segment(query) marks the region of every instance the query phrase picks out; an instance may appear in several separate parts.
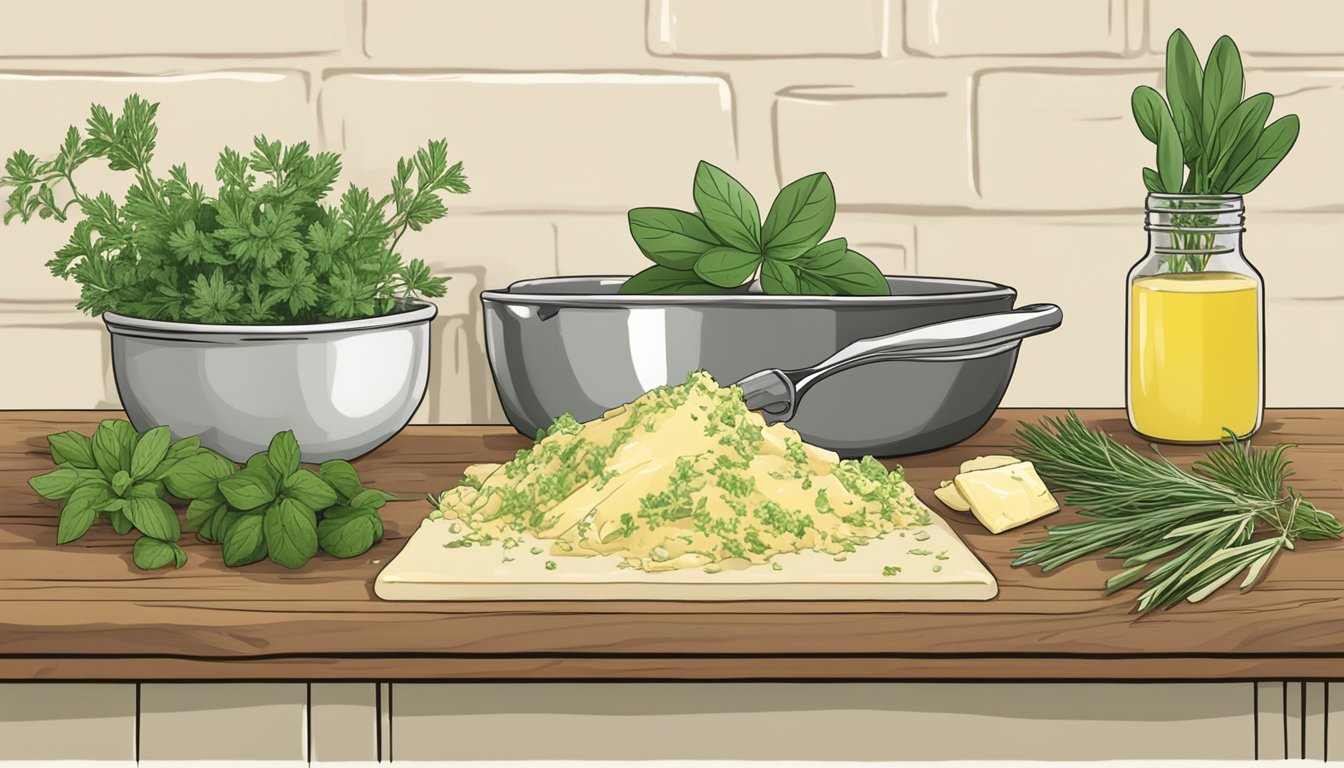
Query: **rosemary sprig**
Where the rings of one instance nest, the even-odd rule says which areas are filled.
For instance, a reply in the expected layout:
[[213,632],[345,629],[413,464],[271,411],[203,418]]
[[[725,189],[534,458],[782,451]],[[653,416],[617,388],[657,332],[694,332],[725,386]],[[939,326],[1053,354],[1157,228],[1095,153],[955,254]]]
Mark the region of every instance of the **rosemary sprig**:
[[1284,483],[1294,474],[1284,456],[1289,444],[1268,450],[1255,448],[1232,435],[1187,472],[1160,455],[1150,459],[1085,426],[1072,411],[1066,418],[1046,418],[1042,426],[1023,424],[1018,431],[1020,457],[1033,462],[1040,475],[1064,495],[1087,521],[1046,527],[1046,538],[1017,549],[1013,566],[1040,565],[1045,572],[1092,553],[1105,550],[1105,557],[1124,560],[1125,570],[1105,582],[1107,595],[1141,581],[1146,585],[1136,601],[1138,611],[1173,606],[1184,600],[1198,602],[1245,571],[1240,589],[1252,589],[1281,550],[1294,548],[1294,541],[1339,538],[1344,529],[1337,517],[1316,508]]

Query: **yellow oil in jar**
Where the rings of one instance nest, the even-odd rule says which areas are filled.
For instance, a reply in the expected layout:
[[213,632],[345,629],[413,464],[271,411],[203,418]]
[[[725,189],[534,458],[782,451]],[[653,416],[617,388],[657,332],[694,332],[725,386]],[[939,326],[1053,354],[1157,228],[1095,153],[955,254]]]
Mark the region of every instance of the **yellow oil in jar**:
[[1132,285],[1130,329],[1129,414],[1134,429],[1152,439],[1177,442],[1213,442],[1225,437],[1224,427],[1243,437],[1257,429],[1261,406],[1259,302],[1257,283],[1249,277],[1230,272],[1197,272],[1140,277]]

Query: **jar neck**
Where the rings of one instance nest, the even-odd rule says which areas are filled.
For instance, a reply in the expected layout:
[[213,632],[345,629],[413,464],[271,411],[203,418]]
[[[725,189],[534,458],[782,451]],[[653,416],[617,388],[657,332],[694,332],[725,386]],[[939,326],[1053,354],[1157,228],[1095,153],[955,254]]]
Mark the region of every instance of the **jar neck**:
[[1145,207],[1145,228],[1149,235],[1149,255],[1161,259],[1169,272],[1200,271],[1231,259],[1241,260],[1242,236],[1245,230],[1244,203],[1240,195],[1176,195],[1155,193],[1148,196]]

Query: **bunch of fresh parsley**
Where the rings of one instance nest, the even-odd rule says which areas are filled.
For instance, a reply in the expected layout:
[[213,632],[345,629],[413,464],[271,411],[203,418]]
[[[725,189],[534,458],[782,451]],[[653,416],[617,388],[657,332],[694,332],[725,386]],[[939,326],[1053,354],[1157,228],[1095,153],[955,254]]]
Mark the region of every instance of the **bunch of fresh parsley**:
[[718,293],[744,285],[759,273],[759,284],[764,293],[794,295],[889,295],[889,286],[878,268],[863,255],[850,249],[844,237],[821,242],[834,221],[836,202],[833,185],[826,173],[815,173],[792,182],[779,191],[762,225],[758,204],[742,184],[722,170],[702,160],[696,171],[693,192],[697,213],[654,207],[633,208],[628,215],[631,234],[643,254],[656,264],[627,279],[619,291],[625,294],[695,294]]
[[[47,264],[55,276],[78,281],[82,289],[78,307],[94,316],[109,311],[140,318],[218,324],[287,324],[322,322],[390,314],[411,296],[442,297],[447,278],[432,276],[423,260],[403,262],[395,247],[402,236],[447,214],[439,192],[469,193],[461,162],[448,165],[446,141],[436,140],[398,163],[390,194],[375,199],[367,189],[351,185],[335,205],[323,204],[342,168],[337,154],[312,154],[306,141],[288,146],[258,136],[249,156],[226,147],[215,166],[218,195],[210,198],[182,165],[173,166],[167,178],[156,177],[150,167],[157,139],[156,105],[131,94],[118,117],[96,104],[83,132],[71,125],[57,155],[48,161],[20,149],[7,160],[0,187],[11,188],[4,220],[40,218],[65,222],[76,209],[82,215],[69,240]],[[121,205],[105,192],[90,195],[77,187],[74,172],[94,158],[104,159],[113,170],[134,172],[134,181]]]
[[291,430],[275,435],[266,451],[253,455],[243,468],[202,446],[195,436],[173,442],[167,427],[156,427],[140,436],[126,420],[103,420],[90,437],[71,431],[49,435],[48,441],[56,470],[31,478],[29,484],[41,497],[62,502],[56,543],[63,544],[82,538],[99,518],[107,519],[119,535],[139,531],[132,553],[134,564],[145,570],[173,564],[181,568],[187,555],[178,543],[182,531],[178,516],[164,494],[189,502],[185,520],[202,541],[222,544],[225,565],[241,566],[267,558],[292,570],[302,567],[320,550],[342,559],[362,554],[383,537],[379,509],[394,496],[364,486],[351,464],[341,460],[327,461],[315,473],[300,467],[300,448]]

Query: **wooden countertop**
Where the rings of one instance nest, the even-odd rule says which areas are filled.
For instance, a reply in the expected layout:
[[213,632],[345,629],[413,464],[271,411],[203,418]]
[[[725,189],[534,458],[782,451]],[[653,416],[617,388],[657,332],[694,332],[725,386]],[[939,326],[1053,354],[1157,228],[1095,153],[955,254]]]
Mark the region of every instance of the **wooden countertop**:
[[[429,510],[423,500],[394,503],[385,508],[386,539],[365,556],[345,561],[322,557],[296,573],[268,563],[233,570],[222,566],[219,548],[183,535],[190,561],[179,571],[140,572],[130,564],[130,538],[116,537],[104,523],[73,545],[55,546],[56,507],[32,494],[25,481],[50,467],[44,435],[69,428],[89,433],[98,420],[118,413],[0,411],[0,680],[159,680],[706,679],[1143,680],[1344,678],[1344,542],[1305,543],[1279,560],[1260,587],[1244,595],[1229,587],[1201,603],[1139,617],[1131,612],[1135,590],[1105,598],[1098,588],[1119,563],[1085,560],[1050,574],[1010,567],[1011,549],[1039,531],[1039,523],[994,537],[957,513],[943,513],[999,580],[1001,595],[989,602],[642,603],[636,602],[388,603],[373,597],[372,580]],[[412,499],[450,487],[469,463],[504,461],[530,442],[503,426],[422,426],[410,428],[356,465],[368,483]],[[1344,410],[1270,410],[1255,444],[1294,443],[1295,486],[1324,509],[1344,513]],[[1003,409],[979,434],[951,449],[900,459],[915,490],[933,506],[932,490],[963,460],[1009,447],[1016,422],[1062,411]],[[1119,410],[1083,410],[1080,415],[1124,442],[1140,447]],[[1186,462],[1201,450],[1168,446],[1163,453]]]

